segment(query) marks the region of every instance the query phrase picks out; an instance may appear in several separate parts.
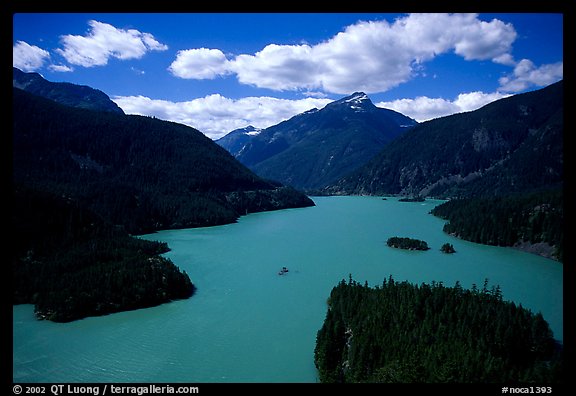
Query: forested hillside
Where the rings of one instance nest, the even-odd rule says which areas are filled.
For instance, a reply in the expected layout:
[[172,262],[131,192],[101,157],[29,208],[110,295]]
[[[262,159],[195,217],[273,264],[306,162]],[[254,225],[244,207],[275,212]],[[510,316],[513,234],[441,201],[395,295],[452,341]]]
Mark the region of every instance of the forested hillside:
[[439,118],[414,126],[388,145],[365,166],[343,178],[324,191],[330,194],[363,194],[378,195],[395,194],[415,196],[454,197],[489,196],[537,191],[561,187],[563,178],[563,82],[561,81],[545,88],[495,101],[475,111]]
[[469,198],[452,200],[435,207],[431,213],[448,221],[443,228],[446,233],[477,243],[500,246],[516,246],[541,255],[563,261],[564,248],[563,244],[564,228],[564,202],[562,190],[552,190],[547,192],[527,194],[516,196],[502,196],[490,198]]
[[[14,88],[13,151],[14,180],[32,189],[49,192],[76,201],[113,224],[121,225],[131,234],[145,233],[160,229],[207,226],[233,222],[241,215],[251,212],[313,205],[312,201],[302,194],[291,189],[263,180],[239,163],[227,152],[197,130],[178,124],[147,117],[98,112],[68,107],[27,93]],[[254,192],[255,201],[235,199],[237,192]]]
[[453,287],[446,287],[440,283],[415,285],[405,282],[397,282],[391,277],[375,288],[355,282],[350,278],[348,282],[342,280],[332,291],[328,300],[328,310],[322,328],[318,331],[315,352],[315,362],[321,382],[456,383],[533,383],[539,385],[563,382],[563,360],[561,347],[555,343],[549,326],[540,313],[534,313],[511,302],[503,301],[499,286],[488,288],[487,279],[482,289],[475,286],[470,290],[463,289],[458,283]]

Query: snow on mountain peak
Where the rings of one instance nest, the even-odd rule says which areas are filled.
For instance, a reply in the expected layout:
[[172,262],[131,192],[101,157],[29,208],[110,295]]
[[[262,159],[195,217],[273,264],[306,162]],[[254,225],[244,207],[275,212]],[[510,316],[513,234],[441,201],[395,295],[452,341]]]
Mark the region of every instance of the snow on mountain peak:
[[357,112],[362,112],[368,110],[368,109],[372,103],[369,97],[363,92],[356,92],[351,95],[343,98],[332,103],[339,105],[343,105],[347,106],[353,110]]
[[255,136],[259,134],[263,130],[261,129],[255,129],[253,130],[245,133],[250,136]]
[[369,98],[365,93],[361,92],[356,92],[346,99],[345,100],[344,102],[360,104],[363,101],[370,100]]
[[250,125],[248,126],[237,130],[244,134],[250,136],[255,136],[259,134],[262,130],[261,128],[255,128],[254,126]]

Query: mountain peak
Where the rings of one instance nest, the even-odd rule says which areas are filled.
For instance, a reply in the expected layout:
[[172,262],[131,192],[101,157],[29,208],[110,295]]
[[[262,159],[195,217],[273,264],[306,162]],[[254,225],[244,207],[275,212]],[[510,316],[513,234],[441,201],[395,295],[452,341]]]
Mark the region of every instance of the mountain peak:
[[363,92],[354,92],[353,94],[345,98],[342,99],[346,101],[347,102],[359,102],[367,100],[370,101],[370,100],[367,94]]
[[262,130],[261,128],[257,128],[251,125],[249,125],[246,127],[241,129],[246,135],[255,136],[259,134]]
[[355,111],[365,111],[375,107],[374,105],[366,93],[362,92],[354,92],[354,93],[329,104],[328,106],[346,106],[350,108]]

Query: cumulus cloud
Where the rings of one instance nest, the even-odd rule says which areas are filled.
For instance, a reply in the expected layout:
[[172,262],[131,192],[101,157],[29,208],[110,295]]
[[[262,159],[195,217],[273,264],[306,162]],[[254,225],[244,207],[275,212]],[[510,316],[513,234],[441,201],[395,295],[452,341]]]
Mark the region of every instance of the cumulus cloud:
[[199,48],[201,49],[191,49],[178,51],[175,61],[170,65],[169,70],[175,76],[186,79],[212,79],[229,73],[228,61],[222,51],[215,49]]
[[453,100],[448,100],[441,98],[432,98],[424,96],[418,97],[414,99],[402,99],[386,102],[380,102],[376,104],[379,107],[391,109],[399,112],[421,122],[448,115],[475,110],[487,104],[510,95],[497,92],[495,93],[485,93],[478,91],[459,94],[457,98]]
[[296,100],[289,100],[270,97],[247,97],[239,99],[230,99],[218,94],[212,94],[205,97],[183,102],[176,102],[153,99],[143,96],[118,96],[111,98],[128,114],[146,115],[180,123],[194,127],[213,139],[221,137],[230,131],[250,125],[260,128],[264,128],[274,125],[295,115],[314,108],[322,108],[332,100],[327,99],[307,98]]
[[520,92],[533,87],[543,87],[563,79],[563,62],[559,62],[552,64],[545,64],[538,67],[528,59],[523,59],[517,63],[512,74],[499,79],[500,86],[500,90],[504,92]]
[[88,22],[90,28],[88,32],[85,36],[75,35],[67,35],[61,36],[61,41],[63,48],[59,48],[55,51],[61,55],[71,64],[86,67],[102,66],[107,64],[110,58],[115,58],[123,60],[132,59],[138,59],[144,56],[148,51],[163,51],[169,49],[166,45],[159,43],[150,33],[143,33],[134,29],[119,29],[109,24],[92,20]]
[[489,22],[479,20],[476,14],[427,14],[413,14],[397,19],[392,23],[385,21],[361,21],[348,27],[328,40],[317,44],[286,45],[270,44],[254,54],[242,54],[228,58],[220,50],[203,48],[180,51],[169,69],[175,76],[183,78],[203,79],[230,74],[235,74],[240,83],[276,90],[320,90],[331,93],[344,94],[360,90],[368,93],[383,92],[411,79],[421,64],[443,53],[453,52],[467,60],[490,60],[500,63],[511,62],[510,50],[517,35],[512,25],[496,19]]
[[13,46],[13,66],[25,72],[33,72],[41,69],[50,58],[49,52],[36,46],[27,43],[23,41],[18,41]]
[[[506,24],[500,20],[494,19],[490,22],[480,21],[476,18],[465,17],[460,20],[457,28],[462,29],[454,45],[455,53],[462,56],[467,60],[493,60],[501,63],[506,58],[517,35],[516,31],[511,24]],[[453,28],[449,28],[452,34],[454,33]],[[446,20],[446,24],[452,21]]]
[[236,73],[239,83],[278,90],[312,89],[318,86],[316,79],[319,72],[319,63],[312,51],[312,47],[305,45],[282,45],[270,44],[260,51],[253,55],[241,54],[229,63],[230,70]]

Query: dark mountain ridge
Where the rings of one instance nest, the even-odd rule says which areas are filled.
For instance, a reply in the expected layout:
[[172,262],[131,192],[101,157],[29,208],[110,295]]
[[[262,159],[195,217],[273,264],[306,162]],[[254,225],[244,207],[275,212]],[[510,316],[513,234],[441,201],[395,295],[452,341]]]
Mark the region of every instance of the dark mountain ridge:
[[[231,155],[200,132],[187,126],[143,116],[131,116],[106,112],[98,112],[64,106],[14,88],[14,161],[14,181],[34,189],[55,193],[80,202],[112,223],[124,226],[128,232],[135,234],[150,232],[160,229],[207,226],[233,222],[250,207],[252,211],[257,211],[314,205],[309,199],[296,191],[261,179],[234,159]],[[233,195],[239,191],[259,191],[254,197],[259,203],[239,202]]]
[[383,147],[417,122],[392,110],[378,108],[371,101],[367,95],[361,92],[356,93],[328,104],[323,108],[309,110],[271,127],[263,129],[259,134],[251,137],[241,149],[223,146],[236,153],[236,158],[262,177],[273,179],[300,189],[313,190],[324,186],[365,163]]
[[65,105],[92,110],[105,111],[116,113],[124,114],[123,110],[103,92],[92,87],[63,82],[52,82],[45,80],[39,73],[26,73],[16,68],[13,68],[13,86],[31,93],[57,102]]
[[365,165],[325,189],[328,194],[365,194],[374,195],[397,194],[402,195],[448,197],[490,195],[558,188],[563,184],[563,82],[561,81],[543,89],[498,100],[472,112],[457,114],[425,122],[414,127],[388,145]]

